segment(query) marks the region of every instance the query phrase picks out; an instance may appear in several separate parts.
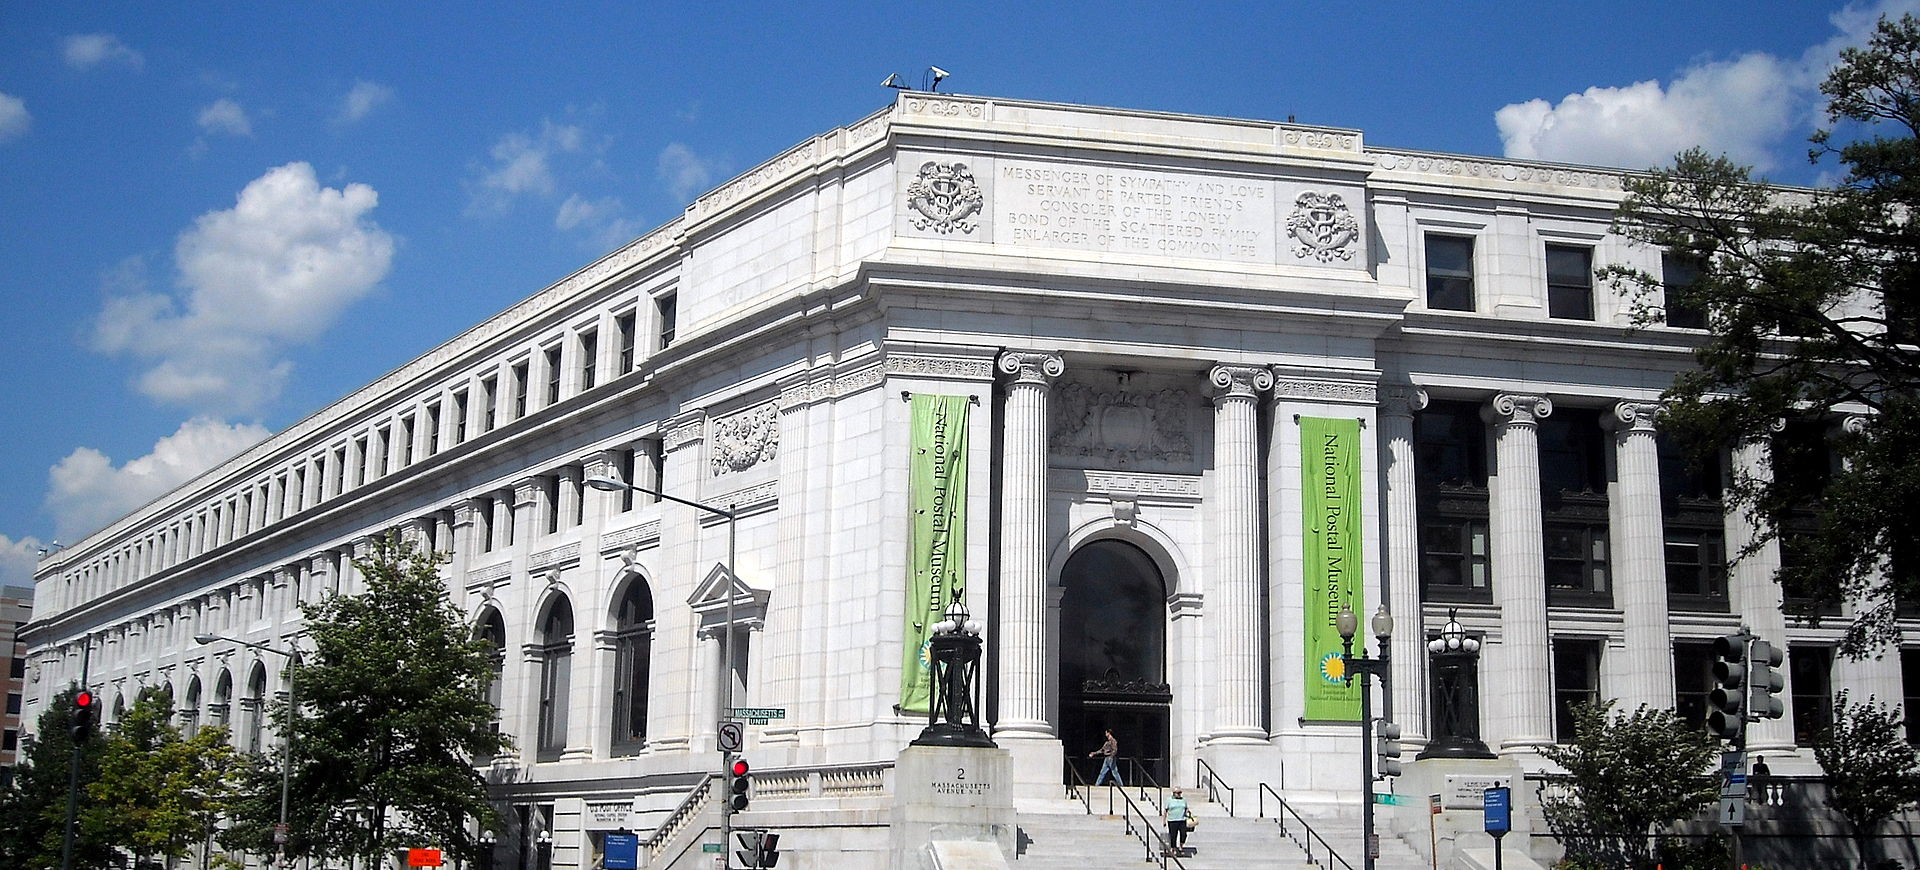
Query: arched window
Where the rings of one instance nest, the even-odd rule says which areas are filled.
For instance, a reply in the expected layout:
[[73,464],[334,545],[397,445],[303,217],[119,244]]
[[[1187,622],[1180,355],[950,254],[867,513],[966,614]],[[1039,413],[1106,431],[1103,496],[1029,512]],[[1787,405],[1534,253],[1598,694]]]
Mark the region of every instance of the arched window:
[[653,600],[645,580],[635,575],[631,580],[619,604],[616,627],[612,738],[615,754],[635,752],[644,745],[646,739],[651,645],[653,629]]
[[233,683],[230,673],[223,669],[217,678],[213,701],[209,706],[208,724],[212,726],[225,727],[230,724],[230,711],[233,692]]
[[248,682],[247,695],[243,702],[243,708],[246,714],[244,749],[250,753],[259,753],[262,746],[262,736],[265,713],[266,672],[263,663],[255,662]]
[[125,697],[117,693],[112,708],[111,723],[118,723],[123,720],[125,712]]
[[166,710],[166,724],[172,725],[175,716],[178,712],[177,694],[173,683],[169,681],[162,685],[161,690]]
[[568,709],[571,662],[573,650],[573,617],[570,604],[565,597],[555,597],[542,624],[541,673],[538,724],[538,754],[544,760],[556,758],[567,744]]
[[200,710],[202,690],[201,682],[198,676],[194,676],[189,682],[184,706],[179,711],[181,719],[181,730],[184,735],[190,737],[197,732],[200,722]]
[[479,623],[476,635],[488,644],[492,652],[492,676],[488,684],[485,697],[494,709],[493,729],[497,733],[500,727],[500,711],[502,706],[506,639],[503,620],[499,612],[489,608]]

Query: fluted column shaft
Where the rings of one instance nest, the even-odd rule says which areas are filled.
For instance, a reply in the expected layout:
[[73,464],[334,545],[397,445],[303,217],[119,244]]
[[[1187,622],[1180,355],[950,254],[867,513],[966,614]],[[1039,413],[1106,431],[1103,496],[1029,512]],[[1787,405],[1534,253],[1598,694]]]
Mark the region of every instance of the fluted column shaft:
[[[1734,607],[1754,634],[1785,650],[1784,594],[1775,577],[1780,566],[1779,541],[1771,539],[1753,552],[1732,561],[1728,588]],[[1793,751],[1793,714],[1790,701],[1792,690],[1791,667],[1778,668],[1786,684],[1779,696],[1788,707],[1786,716],[1777,720],[1761,720],[1747,726],[1748,752]],[[1736,479],[1772,480],[1770,443],[1765,438],[1746,441],[1731,452]],[[1744,508],[1728,511],[1725,528],[1728,554],[1741,553],[1762,532]]]
[[1631,710],[1643,704],[1656,708],[1672,707],[1675,700],[1673,662],[1665,572],[1664,534],[1655,421],[1658,405],[1623,401],[1615,406],[1609,422],[1614,433],[1616,457],[1616,481],[1612,501],[1613,578],[1616,602],[1623,612],[1624,665],[1613,669],[1621,681],[1617,688],[1608,688],[1606,694],[1621,700],[1623,709]]
[[1210,613],[1217,665],[1213,679],[1216,697],[1212,735],[1213,742],[1264,742],[1267,733],[1262,725],[1260,583],[1261,549],[1259,519],[1260,497],[1257,443],[1257,403],[1259,395],[1273,386],[1273,375],[1263,367],[1221,365],[1213,368],[1208,376],[1215,396],[1213,509],[1215,562],[1211,596],[1218,606]]
[[1052,737],[1045,707],[1046,536],[1048,401],[1052,380],[1064,372],[1064,362],[1058,354],[1012,351],[1000,355],[996,367],[1008,376],[1001,471],[1002,517],[1000,587],[994,603],[999,616],[999,707],[995,733],[1018,737]]
[[1502,634],[1499,645],[1489,647],[1492,679],[1484,682],[1501,749],[1523,750],[1553,742],[1552,699],[1548,677],[1552,665],[1547,621],[1541,490],[1537,423],[1552,413],[1552,403],[1543,396],[1496,395],[1487,410],[1496,432],[1497,485],[1492,519],[1493,595],[1500,612]]
[[[1857,701],[1871,697],[1904,711],[1904,694],[1902,664],[1899,645],[1895,643],[1882,643],[1873,649],[1874,657],[1858,659],[1843,655],[1836,655],[1833,666],[1833,685],[1848,687],[1850,698]],[[1841,420],[1842,426],[1849,436],[1871,436],[1868,417],[1853,414]],[[1887,582],[1889,566],[1884,556],[1871,571],[1871,582],[1876,585]],[[1843,618],[1852,623],[1859,615],[1859,608],[1853,601],[1843,604]]]
[[1414,415],[1429,403],[1425,391],[1410,385],[1390,385],[1383,388],[1378,417],[1385,461],[1383,465],[1385,542],[1382,551],[1389,609],[1397,618],[1400,627],[1392,637],[1392,716],[1412,743],[1422,743],[1428,738],[1428,709],[1424,701],[1427,682],[1427,657],[1420,603],[1418,521],[1414,456]]

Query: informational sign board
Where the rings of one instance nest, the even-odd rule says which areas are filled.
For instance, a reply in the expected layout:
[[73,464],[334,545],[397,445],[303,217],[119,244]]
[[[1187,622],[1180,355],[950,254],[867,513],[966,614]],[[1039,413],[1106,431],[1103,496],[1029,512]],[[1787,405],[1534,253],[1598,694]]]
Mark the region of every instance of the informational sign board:
[[1512,776],[1464,775],[1447,775],[1445,779],[1444,806],[1449,809],[1478,810],[1482,808],[1484,792],[1490,788],[1501,787],[1512,788]]
[[408,852],[408,867],[438,867],[442,865],[442,854],[440,849],[410,848]]
[[1511,830],[1511,811],[1510,802],[1511,790],[1505,787],[1487,788],[1483,795],[1484,824],[1486,832],[1499,836]]
[[722,844],[716,843],[703,843],[701,852],[712,854],[721,854],[723,850]]
[[1431,815],[1440,815],[1443,811],[1443,807],[1442,796],[1439,794],[1431,794],[1429,797],[1429,810]]
[[785,719],[786,712],[784,708],[733,708],[733,718],[747,720],[748,724],[764,725],[768,724],[770,720]]
[[638,834],[626,832],[608,833],[605,838],[605,850],[603,867],[607,870],[637,870],[639,839]]

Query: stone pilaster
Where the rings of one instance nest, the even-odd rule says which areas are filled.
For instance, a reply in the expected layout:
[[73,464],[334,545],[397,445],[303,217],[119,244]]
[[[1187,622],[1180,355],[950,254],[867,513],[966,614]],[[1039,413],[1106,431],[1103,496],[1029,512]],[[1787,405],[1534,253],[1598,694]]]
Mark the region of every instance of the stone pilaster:
[[579,525],[576,521],[582,517],[582,470],[580,466],[569,465],[558,468],[559,520],[555,525],[556,529],[564,530]]
[[[1730,565],[1729,594],[1733,608],[1754,634],[1785,650],[1784,593],[1775,578],[1781,562],[1778,540],[1769,540],[1745,557],[1734,559]],[[1791,668],[1784,665],[1778,669],[1786,684],[1779,696],[1787,707],[1786,716],[1777,720],[1763,720],[1749,724],[1747,734],[1749,753],[1794,752]],[[1731,454],[1735,479],[1772,480],[1770,445],[1767,439],[1754,439],[1735,447]],[[1762,532],[1745,509],[1736,508],[1727,512],[1726,525],[1727,554],[1742,553]]]
[[1497,478],[1493,494],[1492,526],[1493,598],[1501,613],[1501,641],[1487,646],[1483,671],[1500,677],[1485,682],[1490,722],[1501,751],[1524,751],[1554,742],[1551,686],[1548,679],[1551,657],[1547,619],[1541,488],[1537,424],[1554,410],[1550,400],[1541,396],[1503,394],[1495,397],[1485,412],[1495,429]]
[[1011,738],[1046,738],[1054,736],[1046,715],[1045,604],[1047,530],[1045,521],[1047,496],[1048,402],[1052,381],[1065,372],[1060,354],[1009,350],[998,357],[997,367],[1007,378],[1000,491],[1002,495],[1002,553],[1000,585],[995,602],[999,615],[998,638],[999,704],[995,734]]
[[1261,643],[1261,559],[1257,404],[1260,394],[1273,387],[1273,374],[1264,367],[1217,365],[1209,373],[1215,411],[1213,508],[1215,568],[1208,594],[1216,604],[1212,622],[1216,668],[1213,677],[1215,691],[1214,718],[1210,731],[1212,742],[1264,743],[1267,733],[1262,724]]
[[1624,665],[1611,669],[1621,684],[1601,687],[1606,695],[1621,699],[1623,709],[1631,710],[1643,704],[1658,709],[1674,704],[1673,658],[1665,577],[1664,534],[1655,419],[1660,407],[1654,403],[1620,402],[1605,421],[1613,431],[1616,455],[1616,479],[1611,499],[1613,583],[1616,602],[1623,612]]
[[1417,386],[1398,384],[1383,386],[1378,411],[1380,448],[1382,452],[1383,524],[1385,535],[1382,551],[1389,609],[1399,624],[1391,642],[1393,669],[1392,713],[1410,743],[1423,746],[1429,734],[1426,698],[1427,656],[1420,603],[1418,523],[1414,455],[1414,415],[1427,406],[1428,394]]

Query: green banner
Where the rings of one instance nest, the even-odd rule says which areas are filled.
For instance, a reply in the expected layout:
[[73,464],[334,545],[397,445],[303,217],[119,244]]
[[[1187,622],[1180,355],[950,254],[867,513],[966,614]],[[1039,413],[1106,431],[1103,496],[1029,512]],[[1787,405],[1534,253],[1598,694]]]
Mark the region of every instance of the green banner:
[[1306,694],[1305,717],[1310,720],[1359,721],[1359,683],[1346,685],[1336,615],[1349,606],[1364,624],[1368,618],[1363,593],[1361,470],[1359,420],[1304,417],[1300,419],[1305,569],[1304,598]]
[[967,426],[969,399],[964,396],[917,395],[912,396],[912,433],[909,477],[911,516],[909,575],[907,579],[900,705],[902,711],[926,713],[930,707],[928,645],[932,626],[942,620],[949,602],[964,592],[966,529]]

